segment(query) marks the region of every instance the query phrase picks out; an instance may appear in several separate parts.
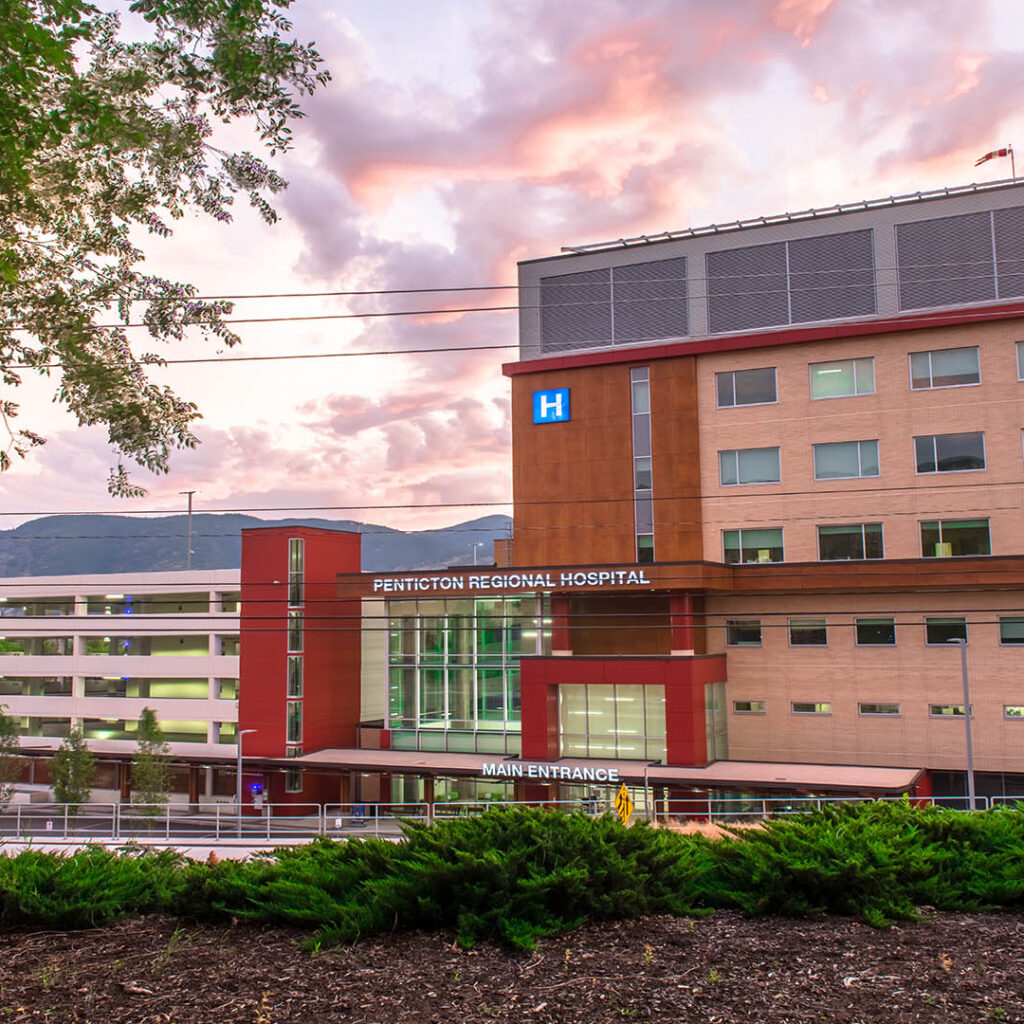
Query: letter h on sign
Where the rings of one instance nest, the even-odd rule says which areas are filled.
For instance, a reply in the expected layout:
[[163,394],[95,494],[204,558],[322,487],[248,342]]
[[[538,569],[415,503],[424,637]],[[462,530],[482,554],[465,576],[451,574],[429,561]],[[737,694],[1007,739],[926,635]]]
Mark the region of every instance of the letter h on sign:
[[533,391],[533,423],[547,423],[567,421],[570,419],[569,404],[569,388]]

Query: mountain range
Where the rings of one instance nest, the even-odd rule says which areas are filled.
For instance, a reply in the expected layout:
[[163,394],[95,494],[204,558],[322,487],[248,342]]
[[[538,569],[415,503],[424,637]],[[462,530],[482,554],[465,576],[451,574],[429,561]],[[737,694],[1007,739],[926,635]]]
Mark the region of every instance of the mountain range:
[[[169,571],[186,569],[188,516],[180,514],[155,518],[109,515],[57,515],[36,519],[9,530],[0,531],[0,576],[18,576]],[[364,571],[424,570],[465,564],[492,564],[494,540],[508,536],[512,519],[503,515],[493,515],[439,529],[407,532],[357,521],[295,518],[268,520],[242,514],[193,514],[192,519],[192,569],[223,569],[240,567],[242,528],[296,525],[362,533],[362,567]]]

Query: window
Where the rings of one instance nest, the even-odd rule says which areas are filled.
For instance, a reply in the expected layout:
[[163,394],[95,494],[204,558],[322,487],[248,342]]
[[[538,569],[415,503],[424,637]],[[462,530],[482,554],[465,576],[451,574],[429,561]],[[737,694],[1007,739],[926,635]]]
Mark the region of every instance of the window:
[[831,715],[831,702],[797,702],[795,701],[791,703],[791,712],[794,714],[819,715]]
[[953,640],[967,640],[966,621],[965,617],[935,617],[926,619],[926,644],[931,645],[941,645],[946,644]]
[[810,618],[806,619],[789,619],[789,640],[791,646],[827,646],[827,633],[826,620],[822,618]]
[[652,487],[652,464],[650,456],[634,459],[634,488],[637,490],[650,490]]
[[883,548],[882,525],[878,523],[818,526],[819,561],[878,559],[883,558]]
[[300,656],[292,656],[288,656],[287,671],[287,696],[292,697],[299,698],[303,696],[303,658]]
[[722,486],[749,484],[778,483],[781,479],[779,451],[778,447],[719,451],[720,471],[720,482]]
[[302,741],[302,703],[299,701],[289,701],[287,704],[287,728],[286,739],[288,743],[298,743]]
[[896,703],[858,703],[858,714],[864,716],[880,716],[884,715],[893,716],[900,716],[900,704]]
[[954,349],[911,353],[909,357],[911,389],[916,390],[950,387],[980,384],[980,370],[979,351],[977,347],[967,347]]
[[972,432],[957,434],[933,435],[914,438],[917,473],[922,474],[941,472],[954,472],[985,469],[984,432]]
[[1004,705],[1003,709],[1004,717],[1010,719],[1024,720],[1024,705]]
[[873,357],[809,364],[811,399],[824,399],[875,394]]
[[760,620],[755,619],[751,620],[727,620],[725,624],[726,630],[726,645],[736,647],[760,647],[762,642],[762,632]]
[[761,700],[733,700],[733,712],[739,714],[765,714],[765,701]]
[[728,564],[751,563],[783,562],[783,528],[771,528],[749,529],[723,531],[724,561]]
[[890,618],[862,618],[855,621],[856,644],[861,646],[882,645],[894,645],[896,641],[894,619]]
[[634,523],[637,563],[650,563],[654,562],[654,522],[651,438],[650,374],[648,366],[630,368],[633,466],[634,472]]
[[722,372],[716,374],[717,403],[719,408],[776,403],[777,396],[776,367]]
[[879,476],[878,440],[859,441],[817,444],[813,445],[814,475],[816,480],[830,480]]
[[287,614],[287,647],[289,651],[295,651],[299,652],[303,650],[303,612],[290,610]]
[[[964,717],[964,706],[961,702],[960,704],[929,704],[929,713],[930,717]],[[973,719],[973,704],[971,707],[971,716]]]
[[289,542],[289,579],[288,602],[289,606],[301,606],[304,602],[304,541],[300,538],[291,538]]
[[1024,341],[1018,341],[1016,344],[1016,351],[1017,373],[1019,381],[1024,381]]
[[1000,629],[1000,644],[1024,644],[1024,617],[1000,617],[999,621]]
[[970,520],[922,521],[921,527],[922,557],[965,557],[991,554],[989,523],[987,519]]

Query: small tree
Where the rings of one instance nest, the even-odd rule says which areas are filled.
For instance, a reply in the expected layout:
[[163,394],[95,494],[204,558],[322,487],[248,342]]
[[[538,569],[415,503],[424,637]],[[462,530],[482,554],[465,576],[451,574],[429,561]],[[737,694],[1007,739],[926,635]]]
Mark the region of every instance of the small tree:
[[4,705],[0,705],[0,808],[6,807],[14,792],[14,784],[19,780],[22,767],[19,738],[20,729],[17,720],[4,713]]
[[167,760],[170,751],[159,725],[155,713],[151,708],[145,707],[139,719],[137,733],[137,751],[132,763],[132,802],[150,807],[146,813],[156,813],[158,806],[166,803],[168,799],[169,775]]
[[[63,742],[55,755],[52,767],[54,796],[58,803],[77,805],[88,803],[95,769],[95,759],[88,746],[80,727],[75,727]],[[71,814],[76,814],[79,808],[75,805],[71,810]]]

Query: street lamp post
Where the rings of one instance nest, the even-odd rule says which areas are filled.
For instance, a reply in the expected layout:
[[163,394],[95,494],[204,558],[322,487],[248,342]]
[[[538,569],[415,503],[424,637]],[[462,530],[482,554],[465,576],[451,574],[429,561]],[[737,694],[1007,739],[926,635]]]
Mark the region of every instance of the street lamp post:
[[970,693],[967,663],[967,639],[963,638],[950,638],[947,642],[959,645],[961,656],[966,752],[966,780],[969,809],[973,811],[975,807],[975,782],[974,775]]
[[242,749],[243,737],[248,734],[257,733],[258,729],[244,729],[238,731],[237,738],[236,792],[237,816],[237,834],[241,838],[242,830]]
[[179,493],[187,496],[188,501],[187,510],[187,541],[186,564],[186,569],[191,571],[192,551],[192,520],[193,498],[196,490],[190,490],[186,491],[180,491]]

